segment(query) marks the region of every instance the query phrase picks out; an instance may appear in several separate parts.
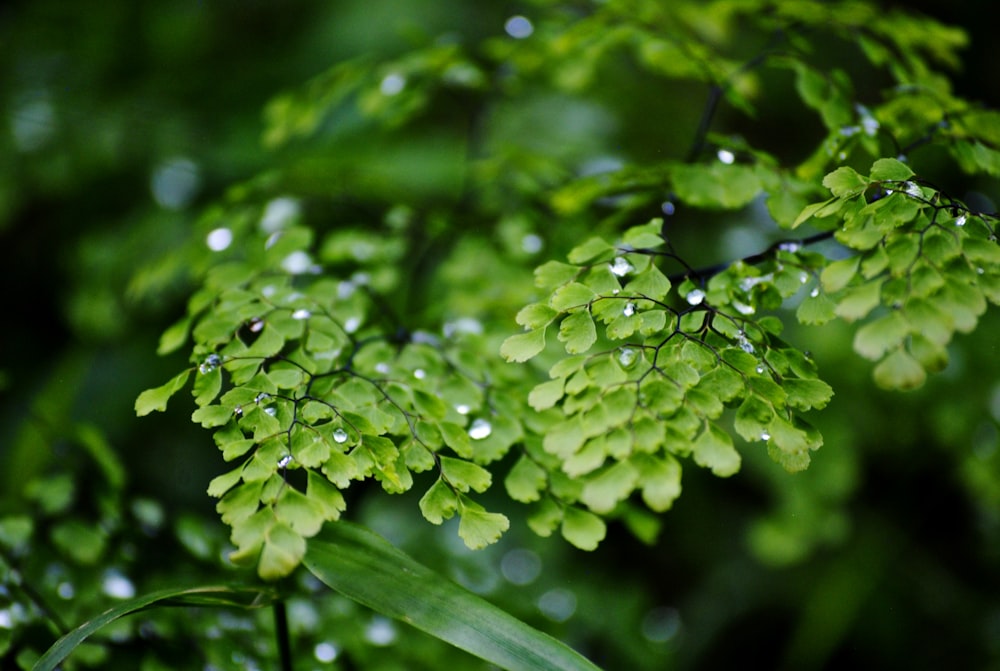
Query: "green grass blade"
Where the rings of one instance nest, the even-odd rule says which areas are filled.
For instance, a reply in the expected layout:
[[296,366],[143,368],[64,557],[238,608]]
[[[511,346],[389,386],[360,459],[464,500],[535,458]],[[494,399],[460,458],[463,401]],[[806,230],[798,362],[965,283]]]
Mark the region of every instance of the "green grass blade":
[[362,527],[341,521],[327,526],[319,536],[310,540],[303,563],[316,577],[336,591],[380,613],[400,620],[508,671],[599,671],[595,665],[563,643],[531,627],[417,562],[376,534]]
[[63,661],[87,638],[103,627],[120,618],[152,607],[178,606],[257,607],[269,605],[277,595],[265,588],[221,586],[216,585],[191,588],[171,588],[157,591],[125,601],[89,620],[57,640],[34,665],[31,671],[52,671]]

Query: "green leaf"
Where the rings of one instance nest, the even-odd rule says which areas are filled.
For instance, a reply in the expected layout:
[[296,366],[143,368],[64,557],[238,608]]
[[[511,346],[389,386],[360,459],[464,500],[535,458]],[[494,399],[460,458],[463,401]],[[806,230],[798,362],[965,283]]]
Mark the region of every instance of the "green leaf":
[[727,477],[738,472],[741,462],[740,456],[733,446],[730,436],[713,424],[709,424],[693,444],[693,456],[696,463],[700,466],[710,468],[715,476],[722,477]]
[[191,418],[193,422],[198,423],[204,428],[211,428],[225,425],[232,420],[234,415],[231,407],[219,405],[211,405],[199,408],[193,412]]
[[836,292],[845,287],[856,274],[860,260],[858,256],[855,256],[833,262],[826,266],[822,272],[820,278],[821,283],[825,291],[831,293]]
[[191,324],[191,317],[184,317],[166,329],[161,336],[157,350],[157,354],[163,356],[171,353],[177,350],[187,342]]
[[831,300],[817,288],[808,296],[802,300],[796,311],[796,316],[800,323],[807,325],[821,325],[827,323],[836,316],[835,311],[836,304]]
[[540,289],[550,291],[573,280],[581,271],[580,267],[556,261],[550,261],[541,265],[534,271],[535,285]]
[[569,253],[567,257],[570,262],[581,265],[590,262],[594,263],[610,259],[614,251],[614,247],[601,238],[596,237],[592,237],[574,248]]
[[606,534],[606,526],[603,520],[593,513],[570,506],[565,508],[561,526],[561,533],[566,540],[576,547],[583,550],[594,550],[604,538]]
[[143,391],[135,401],[135,411],[137,416],[144,416],[153,411],[165,411],[169,400],[175,393],[184,387],[192,370],[188,369],[177,375],[167,382],[159,387]]
[[639,472],[629,461],[619,461],[586,483],[581,494],[581,501],[587,505],[592,511],[599,513],[610,513],[618,503],[628,497],[635,487],[639,477]]
[[163,589],[125,601],[91,618],[56,641],[34,665],[31,671],[53,671],[77,649],[88,637],[119,619],[137,612],[160,606],[210,606],[232,608],[257,608],[269,605],[277,600],[277,593],[265,587],[238,587],[214,585]]
[[257,572],[262,579],[269,581],[277,580],[288,575],[301,563],[306,551],[306,540],[290,526],[281,522],[276,522],[267,529],[264,536],[264,544],[260,554]]
[[529,404],[537,411],[541,411],[553,407],[564,395],[565,378],[557,378],[537,385],[529,394],[528,399]]
[[856,332],[854,340],[854,348],[860,355],[871,360],[879,360],[887,350],[894,349],[903,341],[910,332],[910,325],[901,313],[897,311],[893,311],[864,325]]
[[915,174],[907,165],[896,159],[892,158],[883,158],[875,161],[870,172],[870,179],[873,181],[903,181],[907,180]]
[[880,303],[881,296],[882,280],[873,280],[847,290],[840,299],[834,311],[838,316],[848,321],[853,321],[863,318]]
[[458,509],[458,498],[453,489],[440,476],[421,498],[419,502],[419,507],[424,518],[434,524],[442,524],[444,520],[451,518]]
[[919,362],[903,349],[897,349],[890,354],[876,366],[873,372],[874,380],[879,387],[886,389],[911,390],[921,387],[926,379],[926,372]]
[[681,494],[681,465],[674,457],[668,455],[664,458],[658,458],[651,455],[638,454],[632,459],[639,472],[638,486],[641,488],[643,500],[650,509],[657,512],[667,511]]
[[560,312],[565,312],[572,309],[588,305],[595,297],[594,291],[585,285],[577,282],[572,282],[558,288],[552,295],[549,301],[549,305],[554,309]]
[[339,522],[328,526],[319,536],[310,541],[304,564],[315,576],[334,590],[386,616],[398,619],[502,669],[510,671],[598,671],[597,667],[563,644],[523,623],[480,597],[474,595],[418,563],[372,532],[353,524]]
[[504,482],[507,493],[512,499],[524,503],[529,503],[539,500],[540,494],[547,482],[547,473],[538,464],[526,455],[522,455],[506,477]]
[[830,190],[835,197],[853,197],[865,191],[868,187],[869,183],[867,179],[851,168],[845,166],[837,169],[825,176],[822,182],[823,186]]
[[650,299],[659,301],[663,300],[671,288],[671,284],[669,280],[656,266],[651,264],[646,270],[642,272],[629,282],[623,290],[625,294],[645,296]]
[[580,310],[571,314],[561,322],[558,336],[559,340],[564,342],[567,353],[572,354],[582,354],[589,350],[596,340],[596,329],[590,313],[586,310]]
[[441,456],[439,462],[442,474],[453,487],[462,492],[467,492],[470,488],[477,492],[483,492],[491,486],[492,478],[490,472],[480,466],[465,460]]
[[541,328],[508,337],[501,346],[500,353],[505,359],[511,362],[524,362],[534,357],[545,348],[545,329]]
[[782,382],[782,386],[786,393],[788,405],[798,410],[823,409],[829,402],[833,395],[833,389],[826,383],[817,379],[785,378]]
[[509,521],[507,517],[498,513],[490,513],[467,501],[459,507],[460,520],[458,533],[468,548],[476,550],[496,542],[509,527]]
[[526,306],[519,311],[516,316],[516,322],[520,325],[530,329],[539,329],[549,324],[559,313],[555,310],[547,305],[542,303],[534,303]]

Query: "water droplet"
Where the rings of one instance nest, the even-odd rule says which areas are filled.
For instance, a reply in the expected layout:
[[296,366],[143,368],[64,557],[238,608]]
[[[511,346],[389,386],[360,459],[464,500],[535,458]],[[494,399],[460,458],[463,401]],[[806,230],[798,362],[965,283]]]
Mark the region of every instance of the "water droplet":
[[765,442],[770,440],[771,436],[770,435],[767,431],[763,431],[760,436],[760,439]]
[[717,152],[717,157],[719,161],[725,164],[729,165],[734,163],[735,159],[735,154],[727,149],[719,149]]
[[977,267],[976,270],[977,273],[983,275],[985,272],[984,268],[980,267]]
[[492,425],[487,419],[479,418],[473,421],[468,431],[468,435],[475,440],[481,440],[487,438],[492,432]]
[[781,251],[792,253],[798,252],[802,248],[802,244],[797,241],[786,241],[779,244],[778,249]]
[[392,644],[395,640],[397,636],[396,628],[392,620],[382,616],[374,616],[365,631],[365,637],[368,642],[378,646],[386,646]]
[[758,374],[762,374],[766,371],[765,365],[761,364],[756,367],[756,371]]
[[233,233],[229,228],[221,227],[213,230],[206,236],[206,244],[211,251],[218,252],[225,250],[230,246],[233,240]]
[[577,599],[575,595],[572,591],[562,588],[557,588],[545,592],[538,600],[538,608],[545,616],[554,621],[559,622],[563,622],[569,619],[576,610],[577,604]]
[[322,663],[329,663],[335,661],[338,656],[339,652],[338,648],[334,644],[327,642],[321,642],[316,645],[314,649],[314,655],[317,660]]
[[310,318],[313,314],[308,310],[303,308],[295,310],[292,314],[291,317],[296,320],[304,320]]
[[135,588],[133,583],[118,570],[112,569],[105,572],[102,582],[102,591],[109,597],[120,599],[129,599],[134,597],[135,593]]
[[413,376],[418,379],[422,380],[426,378],[426,370],[418,368],[413,371]]
[[342,428],[338,428],[333,431],[332,437],[336,443],[341,444],[345,443],[348,439],[348,433]]
[[741,302],[737,301],[733,301],[733,306],[740,314],[745,315],[750,315],[755,313],[755,308],[751,305],[745,304]]
[[621,294],[620,293],[620,289],[616,288],[612,290],[612,294],[615,295]]
[[634,268],[630,262],[624,257],[619,256],[615,258],[613,262],[609,266],[610,271],[615,275],[619,277],[623,277],[634,271]]
[[337,288],[337,295],[339,299],[346,299],[353,295],[357,287],[354,283],[348,280],[339,281]]
[[705,297],[705,293],[700,289],[693,289],[685,295],[685,300],[691,305],[699,305],[704,301]]
[[737,338],[737,343],[740,348],[746,353],[751,354],[755,352],[755,349],[751,342],[741,333]]
[[390,73],[383,78],[380,83],[379,89],[382,94],[386,96],[393,96],[402,92],[406,84],[406,77],[399,73]]
[[443,326],[442,331],[446,338],[450,338],[462,334],[473,334],[477,335],[482,334],[484,330],[483,325],[479,320],[469,317],[460,317],[460,318],[447,322]]
[[57,593],[60,598],[67,600],[74,598],[75,594],[75,588],[73,584],[67,581],[62,581],[57,588]]
[[344,328],[345,332],[349,333],[353,333],[357,331],[361,324],[361,318],[357,317],[349,317],[344,324]]
[[819,296],[820,292],[819,288],[817,287],[813,288],[810,292],[810,296],[815,298]]
[[535,234],[526,234],[521,241],[521,247],[524,252],[530,254],[535,254],[541,251],[544,245],[544,243],[541,237]]
[[278,467],[283,469],[287,467],[293,460],[293,458],[290,454],[286,454],[279,459],[277,463]]
[[631,348],[624,347],[619,350],[618,360],[622,367],[628,368],[634,365],[638,357],[637,351]]
[[158,166],[153,172],[150,179],[150,187],[154,200],[163,208],[176,211],[182,210],[190,204],[194,199],[200,186],[201,178],[198,166],[190,159],[179,157],[166,160]]
[[670,201],[664,201],[661,205],[661,210],[665,215],[670,216],[674,214],[676,210],[675,205]]
[[627,317],[633,316],[636,312],[636,305],[631,302],[627,302],[623,309],[623,315]]
[[212,372],[221,365],[222,361],[221,357],[216,354],[211,354],[199,365],[199,373],[206,374]]
[[265,413],[271,416],[276,416],[277,412],[277,409],[273,406],[269,406],[264,409]]
[[285,228],[288,223],[300,215],[300,206],[299,201],[294,198],[288,197],[278,197],[268,202],[265,208],[259,223],[260,228],[263,232],[271,234]]
[[233,410],[233,412],[234,416],[238,417],[242,417],[243,413],[242,405],[236,405]]
[[313,268],[313,263],[308,253],[300,250],[289,254],[282,260],[281,265],[284,270],[289,273],[295,275],[304,273]]
[[378,362],[374,367],[375,371],[381,374],[388,374],[390,371],[390,367],[387,363],[383,362]]
[[839,131],[842,136],[846,137],[850,137],[856,134],[861,130],[859,126],[845,126],[841,127]]
[[532,34],[534,29],[530,20],[523,16],[517,15],[510,17],[505,23],[504,28],[505,32],[510,36],[516,39],[524,39],[528,37]]
[[954,222],[955,226],[961,227],[965,225],[967,221],[967,215],[963,214],[956,218]]
[[799,276],[799,280],[801,284],[805,284],[809,281],[809,276],[807,272],[802,272]]
[[260,392],[254,399],[255,403],[259,404],[270,399],[271,395],[265,392]]
[[471,411],[471,407],[467,404],[458,404],[453,407],[457,413],[461,415],[467,415]]
[[923,193],[921,189],[918,185],[913,182],[908,181],[904,183],[905,192],[909,195],[914,197],[923,198]]
[[264,327],[265,323],[262,319],[255,317],[249,321],[247,326],[248,330],[254,333],[258,333],[262,331]]

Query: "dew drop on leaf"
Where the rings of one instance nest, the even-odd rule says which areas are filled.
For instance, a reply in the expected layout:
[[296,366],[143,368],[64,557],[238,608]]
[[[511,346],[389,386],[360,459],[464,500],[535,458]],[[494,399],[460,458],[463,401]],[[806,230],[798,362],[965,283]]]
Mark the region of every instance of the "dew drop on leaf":
[[815,298],[819,296],[819,288],[817,287],[818,288],[813,288],[810,292],[810,296]]
[[265,324],[263,320],[256,317],[251,319],[248,323],[247,327],[250,332],[255,333],[259,333],[263,328]]
[[276,408],[273,406],[269,406],[264,409],[265,413],[271,416],[276,416],[277,412]]
[[637,360],[637,351],[631,348],[625,347],[619,350],[618,360],[622,367],[628,368],[634,365]]
[[419,368],[413,371],[413,376],[417,379],[421,380],[426,378],[426,370]]
[[798,252],[802,248],[802,244],[797,241],[787,241],[779,243],[778,250],[793,253]]
[[264,392],[260,392],[255,398],[255,403],[260,404],[261,402],[269,400],[271,398],[270,394]]
[[737,301],[733,301],[733,306],[740,314],[745,315],[749,315],[754,314],[755,310],[753,306]]
[[623,315],[627,317],[633,316],[636,312],[636,307],[635,303],[627,302],[623,309]]
[[481,440],[487,438],[492,432],[492,426],[488,420],[479,417],[478,419],[474,420],[468,431],[468,435],[475,440]]
[[700,289],[693,289],[685,296],[685,300],[691,305],[699,305],[704,301],[705,297],[705,293]]
[[759,375],[764,373],[766,369],[763,364],[756,366],[756,371]]
[[378,362],[374,367],[375,371],[381,374],[387,374],[390,372],[390,368],[388,364],[384,362]]
[[206,374],[212,372],[221,365],[222,361],[221,357],[215,354],[211,354],[199,365],[199,373]]
[[803,273],[800,273],[799,280],[801,284],[803,284],[807,283],[809,279],[809,275],[805,272],[801,272]]
[[243,414],[242,406],[240,405],[236,405],[233,410],[233,414],[237,417],[241,417]]
[[341,444],[345,443],[348,439],[348,433],[342,428],[338,428],[334,430],[332,435],[333,439],[336,443]]
[[351,317],[346,320],[344,324],[344,328],[345,332],[349,333],[353,333],[357,331],[361,324],[361,319],[357,317]]
[[308,310],[303,308],[294,311],[291,315],[293,319],[299,320],[303,320],[307,319],[312,316],[311,312]]
[[461,415],[467,415],[471,411],[471,407],[467,404],[458,404],[453,407],[457,413]]
[[770,435],[767,431],[763,431],[760,436],[760,439],[765,442],[770,440],[771,436]]
[[293,458],[290,454],[286,454],[278,460],[277,465],[280,468],[285,468],[292,462]]
[[615,258],[613,262],[608,266],[611,272],[618,277],[623,277],[635,270],[632,264],[625,258],[620,256]]
[[964,226],[967,222],[967,218],[965,214],[963,214],[956,218],[954,222],[955,226],[960,227]]
[[904,183],[905,192],[909,195],[915,197],[923,197],[923,193],[919,186],[912,182],[908,181]]

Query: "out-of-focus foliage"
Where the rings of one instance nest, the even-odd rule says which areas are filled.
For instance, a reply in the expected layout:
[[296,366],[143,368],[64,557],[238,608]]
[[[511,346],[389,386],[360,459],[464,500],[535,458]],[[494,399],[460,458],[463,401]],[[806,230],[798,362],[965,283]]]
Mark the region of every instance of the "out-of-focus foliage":
[[[343,516],[360,521],[517,617],[566,641],[605,668],[708,668],[749,659],[771,667],[995,665],[999,600],[993,576],[998,546],[997,377],[987,302],[996,302],[997,115],[952,90],[966,33],[917,15],[860,2],[589,2],[465,3],[361,2],[228,5],[179,1],[157,4],[32,2],[3,9],[5,132],[0,135],[0,226],[16,284],[5,341],[0,528],[0,656],[25,669],[56,637],[110,604],[166,586],[280,578],[297,668],[486,668],[467,655],[327,591],[298,566],[319,529]],[[117,621],[73,652],[68,668],[263,668],[283,654],[267,611],[154,610]]]

